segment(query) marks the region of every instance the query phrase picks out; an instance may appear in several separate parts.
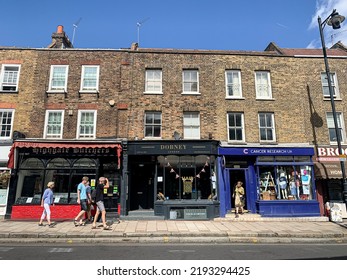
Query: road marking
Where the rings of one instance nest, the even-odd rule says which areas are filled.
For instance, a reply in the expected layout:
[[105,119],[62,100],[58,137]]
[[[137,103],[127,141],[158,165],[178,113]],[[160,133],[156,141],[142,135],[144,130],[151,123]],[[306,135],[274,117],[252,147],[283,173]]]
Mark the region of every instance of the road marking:
[[50,253],[69,253],[73,251],[73,248],[52,248],[47,251]]
[[168,252],[174,253],[178,252],[189,253],[193,253],[197,251],[195,250],[180,250],[176,249],[178,250],[169,250]]
[[11,247],[0,247],[0,252],[7,252],[15,248]]

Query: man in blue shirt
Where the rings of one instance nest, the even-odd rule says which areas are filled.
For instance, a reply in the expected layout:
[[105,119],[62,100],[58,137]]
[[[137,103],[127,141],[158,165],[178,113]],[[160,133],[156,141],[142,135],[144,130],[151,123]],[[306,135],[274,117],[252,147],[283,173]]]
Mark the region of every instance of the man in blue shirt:
[[83,219],[85,214],[87,210],[87,197],[86,186],[89,181],[89,178],[85,176],[85,177],[82,178],[82,182],[80,183],[79,184],[77,188],[77,203],[80,204],[81,208],[81,210],[74,220],[74,225],[76,226],[80,225],[84,225]]

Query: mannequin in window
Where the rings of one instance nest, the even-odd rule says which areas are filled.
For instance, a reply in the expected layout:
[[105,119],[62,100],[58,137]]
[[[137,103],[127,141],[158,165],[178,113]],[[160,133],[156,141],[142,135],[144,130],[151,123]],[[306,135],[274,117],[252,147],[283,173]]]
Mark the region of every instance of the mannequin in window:
[[287,180],[285,171],[282,168],[280,171],[279,184],[283,200],[284,199],[288,199],[287,186]]

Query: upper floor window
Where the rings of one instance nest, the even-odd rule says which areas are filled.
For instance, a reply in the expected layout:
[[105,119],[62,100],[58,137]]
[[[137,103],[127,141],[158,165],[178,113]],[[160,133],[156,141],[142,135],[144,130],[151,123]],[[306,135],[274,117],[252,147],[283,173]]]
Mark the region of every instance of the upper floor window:
[[98,91],[99,85],[99,66],[82,66],[82,74],[81,87],[81,91]]
[[225,72],[226,82],[226,97],[229,98],[241,98],[242,96],[241,77],[241,72],[238,70],[229,70]]
[[10,109],[0,109],[0,139],[8,138],[12,138],[11,137],[13,126],[13,120],[14,110]]
[[184,70],[183,73],[183,93],[190,94],[198,94],[199,92],[199,75],[198,70]]
[[242,113],[228,113],[227,117],[228,133],[228,140],[231,141],[238,141],[243,142],[245,141],[244,130],[244,114]]
[[[328,77],[326,73],[321,73],[321,79],[322,83],[323,93],[324,98],[330,98],[330,94],[329,90],[328,81],[327,77]],[[339,92],[336,75],[335,73],[330,73],[330,78],[332,89],[333,94],[334,98],[339,97]]]
[[44,138],[56,138],[61,139],[62,137],[63,130],[64,110],[47,110],[46,113],[45,119]]
[[184,139],[200,139],[200,121],[199,112],[184,112],[183,119],[184,135]]
[[67,84],[68,70],[68,66],[66,65],[52,65],[51,68],[49,86],[49,91],[67,92]]
[[[330,111],[326,114],[327,120],[327,124],[329,132],[329,137],[330,143],[337,143],[337,137],[336,133],[334,120],[333,115]],[[344,143],[345,141],[345,126],[343,120],[342,114],[339,112],[337,112],[336,115],[337,119],[338,131],[341,142]]]
[[77,138],[81,139],[82,138],[95,138],[96,134],[96,119],[97,115],[95,110],[80,110],[78,113],[78,121]]
[[0,86],[1,86],[0,90],[3,91],[14,91],[14,92],[18,91],[18,85],[20,69],[20,65],[2,65],[1,71],[0,74]]
[[162,70],[160,69],[148,69],[146,70],[145,85],[145,93],[156,93],[161,94],[162,92]]
[[161,137],[161,130],[162,120],[162,116],[161,112],[146,112],[145,115],[145,137]]
[[256,95],[256,98],[263,99],[271,99],[272,97],[272,93],[270,77],[270,73],[267,71],[258,71],[256,72],[255,73]]
[[259,127],[260,141],[263,142],[272,142],[276,141],[275,132],[274,118],[274,114],[272,113],[259,113],[258,118],[259,116]]

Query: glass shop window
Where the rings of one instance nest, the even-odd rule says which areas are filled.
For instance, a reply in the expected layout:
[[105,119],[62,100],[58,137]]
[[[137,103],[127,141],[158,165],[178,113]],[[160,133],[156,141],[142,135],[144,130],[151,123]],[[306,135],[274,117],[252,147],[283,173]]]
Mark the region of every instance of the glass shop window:
[[313,199],[312,178],[312,167],[307,165],[299,166],[283,166],[279,165],[271,166],[260,166],[258,168],[258,176],[259,180],[258,192],[260,200],[309,200]]

